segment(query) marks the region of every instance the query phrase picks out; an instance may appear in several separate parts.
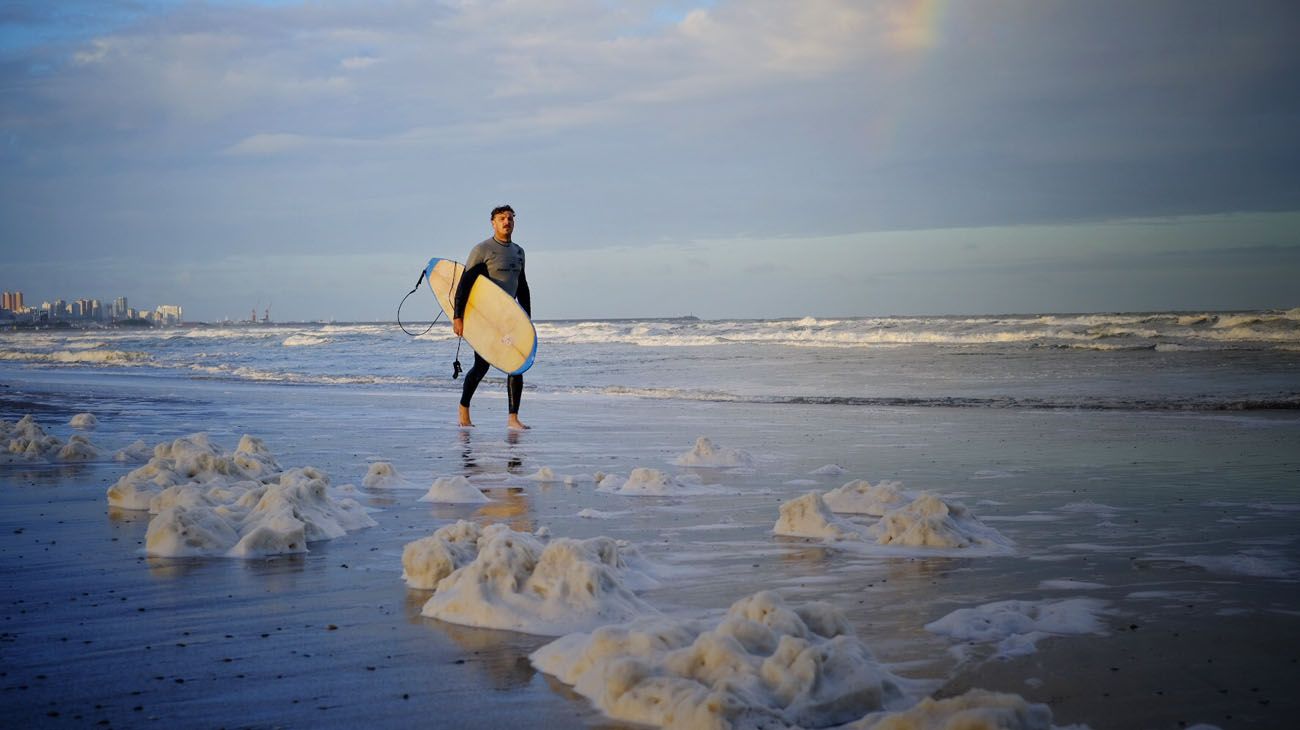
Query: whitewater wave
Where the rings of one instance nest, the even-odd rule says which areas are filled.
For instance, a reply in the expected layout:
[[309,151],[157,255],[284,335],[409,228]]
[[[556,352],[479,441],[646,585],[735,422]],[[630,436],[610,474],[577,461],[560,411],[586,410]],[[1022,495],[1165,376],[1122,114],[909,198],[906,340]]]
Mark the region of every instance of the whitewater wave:
[[139,365],[149,363],[152,359],[148,353],[131,351],[97,349],[93,350],[63,350],[47,352],[0,350],[0,360],[25,362],[59,364]]
[[333,341],[329,338],[303,333],[298,333],[290,336],[284,339],[281,344],[286,347],[304,347],[325,345]]
[[539,340],[559,344],[621,344],[650,347],[690,347],[741,344],[838,348],[870,348],[921,345],[964,347],[983,346],[1062,347],[1102,350],[1144,350],[1167,344],[1225,346],[1255,345],[1272,349],[1300,343],[1300,320],[1289,313],[1260,312],[1233,314],[1116,314],[971,317],[886,317],[851,319],[739,320],[702,321],[693,320],[538,322]]
[[408,386],[413,385],[428,386],[431,382],[426,378],[403,376],[387,376],[352,374],[314,374],[277,370],[270,370],[241,366],[191,364],[187,369],[195,373],[214,378],[302,385],[387,385]]

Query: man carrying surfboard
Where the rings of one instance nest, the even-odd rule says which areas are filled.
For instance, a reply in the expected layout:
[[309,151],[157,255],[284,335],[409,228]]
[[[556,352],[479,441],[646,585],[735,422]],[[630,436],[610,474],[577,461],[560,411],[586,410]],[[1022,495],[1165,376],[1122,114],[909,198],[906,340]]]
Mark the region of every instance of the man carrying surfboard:
[[[463,336],[465,309],[474,283],[479,276],[485,276],[518,301],[525,312],[531,316],[530,292],[526,278],[524,249],[511,240],[515,224],[515,212],[508,204],[493,209],[490,217],[493,235],[472,248],[465,265],[465,271],[456,288],[452,326],[456,336]],[[490,367],[490,363],[475,350],[474,364],[466,374],[459,406],[459,424],[463,427],[473,426],[470,414],[470,404],[476,389]],[[518,414],[523,387],[522,374],[510,374],[507,379],[508,409],[508,428],[521,430],[529,428],[519,420]]]

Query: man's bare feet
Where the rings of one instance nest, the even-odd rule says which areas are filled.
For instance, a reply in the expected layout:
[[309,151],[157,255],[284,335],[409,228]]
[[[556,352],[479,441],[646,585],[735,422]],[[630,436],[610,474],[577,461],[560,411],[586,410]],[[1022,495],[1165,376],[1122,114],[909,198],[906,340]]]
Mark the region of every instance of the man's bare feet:
[[459,427],[473,427],[474,425],[471,420],[469,407],[459,406]]
[[516,414],[510,414],[509,416],[507,425],[509,429],[518,430],[527,430],[531,428],[521,422]]

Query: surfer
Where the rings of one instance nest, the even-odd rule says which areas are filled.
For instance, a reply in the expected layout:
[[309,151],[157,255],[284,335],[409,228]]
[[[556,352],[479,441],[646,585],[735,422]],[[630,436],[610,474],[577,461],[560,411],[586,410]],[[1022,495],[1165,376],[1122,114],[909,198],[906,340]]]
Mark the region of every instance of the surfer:
[[[478,276],[484,275],[517,300],[527,314],[531,315],[530,292],[525,274],[525,257],[523,248],[511,240],[515,224],[515,212],[508,204],[493,209],[490,217],[493,235],[473,247],[465,264],[465,272],[456,289],[452,324],[454,333],[460,337],[463,333],[463,318],[470,291]],[[491,364],[475,351],[474,363],[466,374],[459,406],[459,424],[463,427],[473,426],[470,415],[470,404],[475,391]],[[508,428],[521,430],[529,428],[519,420],[518,414],[523,387],[522,374],[507,377],[508,411]]]

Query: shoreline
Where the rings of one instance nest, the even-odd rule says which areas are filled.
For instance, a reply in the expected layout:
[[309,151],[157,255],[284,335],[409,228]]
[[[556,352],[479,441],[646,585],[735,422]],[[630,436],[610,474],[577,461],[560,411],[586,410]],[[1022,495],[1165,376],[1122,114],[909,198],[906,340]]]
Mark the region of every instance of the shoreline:
[[[6,585],[4,691],[16,722],[49,723],[50,715],[133,725],[152,717],[202,723],[407,726],[413,717],[438,716],[471,728],[503,725],[619,727],[526,660],[547,638],[455,626],[419,616],[428,594],[401,584],[402,545],[461,517],[566,537],[610,536],[630,541],[674,578],[640,597],[674,617],[706,615],[757,589],[776,588],[790,600],[826,600],[843,610],[859,636],[894,671],[953,695],[968,687],[1008,691],[1051,706],[1058,724],[1085,722],[1096,728],[1177,727],[1179,721],[1266,727],[1300,708],[1281,686],[1295,657],[1256,653],[1272,645],[1298,645],[1294,578],[1211,572],[1185,559],[1267,547],[1295,564],[1295,538],[1286,541],[1294,448],[1300,444],[1300,421],[1291,411],[1195,416],[1114,412],[1054,412],[888,407],[852,409],[682,402],[539,394],[528,400],[533,431],[513,436],[504,429],[504,397],[486,391],[477,403],[478,429],[454,428],[454,395],[214,381],[105,380],[96,373],[31,371],[22,389],[41,396],[37,419],[64,437],[71,414],[96,410],[101,425],[87,435],[107,449],[141,438],[150,444],[203,429],[229,449],[245,431],[265,439],[286,466],[314,465],[340,484],[359,484],[368,462],[391,461],[421,490],[360,490],[380,525],[312,546],[306,555],[258,560],[145,558],[139,551],[148,515],[110,510],[103,491],[128,468],[110,463],[0,467],[0,553]],[[1015,556],[963,558],[858,553],[770,534],[780,503],[811,488],[829,489],[854,478],[894,479],[959,500],[1017,542]],[[1030,656],[984,661],[985,645],[961,661],[949,652],[951,641],[921,628],[953,610],[1010,598],[1059,599],[1086,595],[1108,603],[1105,635],[1048,637]],[[694,475],[737,492],[700,497],[633,498],[522,479],[544,465],[565,474],[648,466]],[[669,463],[700,434],[762,456],[751,471],[673,469]],[[464,474],[496,501],[485,506],[430,505],[416,501],[433,476]],[[0,418],[12,419],[19,404],[0,397]],[[1102,586],[1090,589],[1050,587],[1063,579]],[[836,477],[809,474],[832,463],[845,471]],[[1228,634],[1245,650],[1229,652],[1218,638]],[[585,508],[621,516],[579,518]],[[228,714],[236,695],[243,715]],[[502,428],[490,420],[499,405]]]

